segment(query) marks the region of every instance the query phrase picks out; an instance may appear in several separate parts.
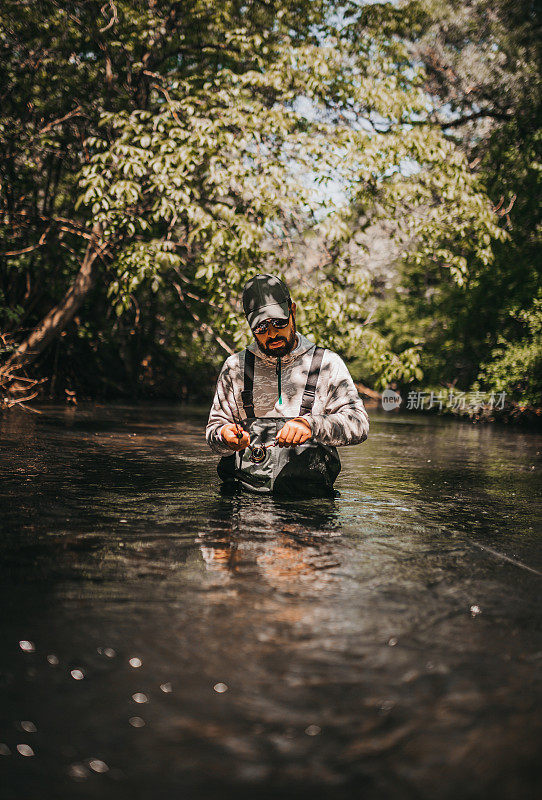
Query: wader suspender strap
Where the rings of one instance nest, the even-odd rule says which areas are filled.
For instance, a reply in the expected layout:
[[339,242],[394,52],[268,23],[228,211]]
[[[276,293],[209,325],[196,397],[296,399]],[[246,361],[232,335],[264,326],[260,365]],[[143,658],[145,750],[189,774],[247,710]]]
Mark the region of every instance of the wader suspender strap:
[[311,412],[314,401],[317,383],[324,352],[324,349],[316,346],[314,350],[305,388],[302,398],[300,409],[300,416]]
[[[300,407],[300,415],[311,412],[314,401],[317,384],[324,352],[324,348],[315,347]],[[253,395],[255,357],[253,352],[247,349],[245,352],[244,375],[244,388],[241,395],[244,410],[248,418],[255,418]]]
[[245,352],[244,371],[244,388],[241,394],[242,401],[244,410],[248,418],[254,418],[255,416],[253,393],[255,358],[254,353],[246,348]]

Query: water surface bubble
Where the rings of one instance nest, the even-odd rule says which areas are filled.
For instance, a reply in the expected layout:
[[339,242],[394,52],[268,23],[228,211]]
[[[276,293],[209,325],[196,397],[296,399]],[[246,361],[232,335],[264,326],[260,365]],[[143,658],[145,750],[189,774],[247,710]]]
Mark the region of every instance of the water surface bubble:
[[93,759],[89,761],[89,766],[94,772],[99,773],[103,773],[108,772],[109,768],[107,764],[101,760],[97,759]]
[[215,692],[220,693],[224,693],[228,690],[228,686],[224,683],[220,682],[216,684],[215,684],[213,688]]
[[87,778],[89,774],[87,768],[83,764],[75,763],[68,766],[68,772],[69,776],[76,780],[83,780]]
[[387,644],[388,646],[393,647],[397,645],[398,643],[398,639],[395,637],[390,637],[392,638],[388,639]]
[[134,657],[129,659],[129,663],[131,667],[136,668],[138,668],[142,666],[142,660],[136,657]]
[[139,692],[137,692],[132,695],[132,699],[137,703],[141,704],[146,703],[148,702],[148,698],[146,694]]
[[35,650],[35,646],[33,642],[26,640],[22,640],[18,642],[20,647],[24,652],[34,652]]
[[107,647],[103,649],[103,654],[108,658],[114,658],[116,655],[116,651],[112,648]]
[[481,612],[481,608],[477,605],[471,605],[470,608],[470,612],[472,617],[474,617],[480,614]]
[[136,728],[140,728],[145,726],[146,723],[145,723],[144,719],[138,716],[134,716],[129,719],[129,723],[132,727]]
[[17,750],[22,756],[29,757],[34,756],[35,754],[31,746],[30,746],[26,744],[18,744],[17,746]]
[[47,654],[47,659],[48,663],[54,666],[58,665],[59,661],[58,657],[54,654],[49,654],[48,656]]
[[4,743],[0,743],[0,755],[8,756],[11,755],[11,751],[9,747],[5,744]]
[[71,676],[76,680],[82,680],[84,677],[84,673],[82,670],[78,669],[74,669],[70,671]]
[[20,722],[20,728],[25,731],[30,733],[34,733],[38,731],[34,723],[28,720],[25,720]]
[[305,729],[305,733],[309,736],[316,736],[320,734],[322,730],[321,727],[315,724],[311,724]]
[[161,691],[165,693],[171,693],[172,691],[172,684],[169,682],[167,682],[160,685],[160,687]]

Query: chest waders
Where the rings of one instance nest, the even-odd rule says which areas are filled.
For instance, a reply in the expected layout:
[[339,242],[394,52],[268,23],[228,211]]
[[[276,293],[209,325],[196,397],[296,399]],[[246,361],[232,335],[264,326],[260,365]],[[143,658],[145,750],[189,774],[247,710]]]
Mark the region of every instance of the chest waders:
[[[255,417],[253,393],[255,358],[253,351],[245,350],[244,375],[244,388],[241,394],[244,411],[248,417],[239,424],[250,434],[250,446],[243,450],[221,458],[217,468],[220,478],[225,481],[237,480],[243,488],[253,492],[289,495],[332,496],[334,483],[341,469],[340,460],[335,447],[308,441],[301,445],[290,447],[268,446],[273,444],[276,435],[287,421],[296,417]],[[315,346],[300,407],[300,416],[312,410],[324,349]]]

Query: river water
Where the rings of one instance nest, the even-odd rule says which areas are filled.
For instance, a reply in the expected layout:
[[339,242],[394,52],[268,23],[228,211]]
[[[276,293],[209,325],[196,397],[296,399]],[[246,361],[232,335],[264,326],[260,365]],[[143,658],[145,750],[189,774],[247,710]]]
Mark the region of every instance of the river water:
[[215,470],[217,459],[204,445],[205,408],[89,404],[76,407],[42,406],[40,415],[14,409],[0,417],[0,600],[2,609],[0,671],[0,772],[2,800],[52,800],[152,798],[396,798],[527,799],[541,796],[542,692],[541,582],[542,578],[541,434],[427,417],[372,411],[369,441],[342,451],[338,499],[282,501],[247,494],[221,495]]

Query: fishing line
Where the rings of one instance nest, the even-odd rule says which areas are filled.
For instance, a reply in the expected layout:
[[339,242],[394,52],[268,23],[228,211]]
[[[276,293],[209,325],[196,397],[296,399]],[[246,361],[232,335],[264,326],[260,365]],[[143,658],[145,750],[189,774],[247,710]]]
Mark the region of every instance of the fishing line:
[[505,560],[514,565],[529,571],[541,577],[542,577],[542,573],[518,560],[512,558],[495,550],[487,545],[483,545],[473,540],[469,540],[469,543],[483,551],[486,551],[496,557]]
[[[268,449],[277,446],[278,442],[273,442],[267,445],[248,445],[247,449],[250,451],[250,459],[255,463],[261,463],[267,456]],[[238,414],[237,420],[233,411],[226,392],[225,392],[224,396],[234,423],[238,429],[236,435],[239,441],[242,439],[244,430],[241,424],[241,414],[232,381],[232,392],[237,410]]]

